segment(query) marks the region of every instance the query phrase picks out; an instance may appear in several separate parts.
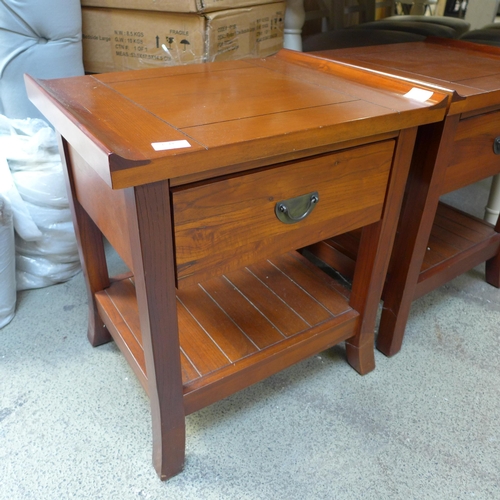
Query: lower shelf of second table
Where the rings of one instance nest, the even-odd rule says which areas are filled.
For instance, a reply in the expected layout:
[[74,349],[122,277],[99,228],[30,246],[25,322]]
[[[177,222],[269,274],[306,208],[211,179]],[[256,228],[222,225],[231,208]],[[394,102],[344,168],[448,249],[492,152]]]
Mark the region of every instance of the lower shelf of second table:
[[[313,265],[298,253],[292,252],[282,256],[265,261],[177,292],[177,307],[185,412],[188,414],[338,343],[355,335],[360,315],[349,306],[349,291]],[[113,282],[109,288],[96,294],[98,309],[102,319],[147,391],[147,378],[134,282],[131,277]]]
[[[492,225],[482,220],[443,203],[439,203],[414,295],[414,299],[424,295],[470,269],[496,255],[500,246],[500,234],[496,233]],[[347,278],[352,278],[360,240],[360,231],[354,231],[314,245],[310,249],[318,258],[344,274]]]

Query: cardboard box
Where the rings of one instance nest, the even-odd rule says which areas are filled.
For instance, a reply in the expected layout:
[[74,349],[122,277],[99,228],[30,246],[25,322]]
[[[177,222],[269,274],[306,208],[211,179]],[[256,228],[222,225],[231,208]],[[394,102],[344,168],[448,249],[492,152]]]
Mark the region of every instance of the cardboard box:
[[171,12],[184,13],[199,13],[253,6],[262,4],[269,3],[269,0],[81,0],[81,5],[85,7],[96,7],[125,9],[142,10]]
[[120,9],[82,8],[83,29],[83,57],[85,70],[90,73],[97,73],[166,66],[268,56],[278,51],[283,45],[285,2],[281,2],[239,9],[234,9],[203,14],[184,14]]

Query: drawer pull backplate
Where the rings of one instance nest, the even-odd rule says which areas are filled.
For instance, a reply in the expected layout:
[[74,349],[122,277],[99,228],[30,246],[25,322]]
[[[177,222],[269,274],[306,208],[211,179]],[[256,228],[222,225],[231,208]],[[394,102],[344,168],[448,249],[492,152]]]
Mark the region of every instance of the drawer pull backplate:
[[310,193],[276,203],[275,208],[275,212],[278,219],[283,223],[290,224],[299,222],[307,217],[312,211],[319,201],[319,195],[317,191]]
[[498,155],[500,154],[500,137],[496,137],[494,141],[493,149],[495,154]]

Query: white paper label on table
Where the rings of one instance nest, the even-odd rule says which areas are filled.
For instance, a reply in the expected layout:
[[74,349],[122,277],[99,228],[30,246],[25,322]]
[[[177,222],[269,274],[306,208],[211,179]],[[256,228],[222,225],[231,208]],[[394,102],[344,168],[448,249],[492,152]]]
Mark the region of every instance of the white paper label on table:
[[178,140],[176,141],[161,142],[151,143],[151,144],[155,151],[161,151],[174,149],[187,148],[191,147],[190,143],[186,140]]
[[405,94],[404,93],[404,97],[415,100],[421,102],[425,102],[432,97],[433,93],[433,92],[428,90],[417,88],[412,88],[410,91]]

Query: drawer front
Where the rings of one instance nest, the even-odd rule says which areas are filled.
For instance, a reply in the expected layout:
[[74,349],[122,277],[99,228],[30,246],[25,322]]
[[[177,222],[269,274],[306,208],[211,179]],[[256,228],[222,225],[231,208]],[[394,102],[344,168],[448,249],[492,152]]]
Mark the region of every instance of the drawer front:
[[461,120],[458,126],[450,162],[446,172],[444,192],[450,192],[496,174],[500,172],[500,154],[495,154],[494,147],[495,139],[500,136],[500,111],[497,111]]
[[[395,141],[391,140],[280,165],[199,184],[172,189],[178,286],[187,285],[243,267],[257,261],[281,254],[377,221],[381,218],[394,149]],[[287,212],[297,219],[311,207],[310,213],[298,222],[289,223],[278,220],[276,204],[307,194],[303,210],[293,212],[293,207]],[[316,193],[320,201],[309,206],[310,193]]]

